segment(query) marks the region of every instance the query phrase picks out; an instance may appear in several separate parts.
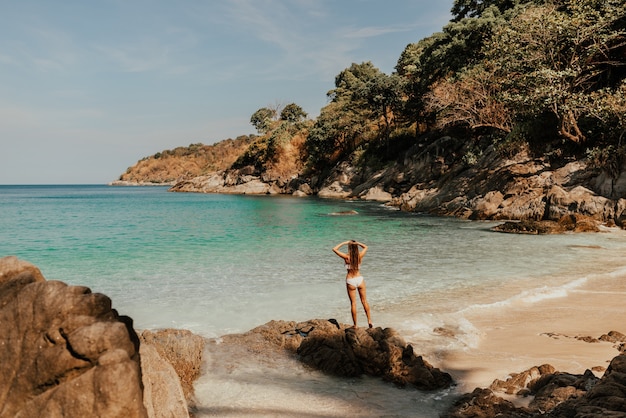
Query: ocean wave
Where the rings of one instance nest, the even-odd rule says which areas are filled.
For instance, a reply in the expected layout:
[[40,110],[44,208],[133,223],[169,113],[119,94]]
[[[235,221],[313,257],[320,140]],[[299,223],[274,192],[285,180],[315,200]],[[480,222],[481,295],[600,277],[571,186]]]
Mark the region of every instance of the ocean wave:
[[572,291],[582,286],[588,282],[588,277],[582,277],[559,286],[544,286],[537,288],[525,290],[509,298],[499,301],[483,304],[475,304],[467,307],[458,312],[462,315],[479,310],[495,309],[499,309],[512,306],[529,305],[540,302],[545,300],[566,297]]

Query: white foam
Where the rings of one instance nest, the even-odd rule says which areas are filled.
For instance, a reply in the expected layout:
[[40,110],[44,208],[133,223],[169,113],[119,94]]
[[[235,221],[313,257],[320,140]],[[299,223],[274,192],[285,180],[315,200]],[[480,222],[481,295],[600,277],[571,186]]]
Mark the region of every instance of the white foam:
[[540,302],[545,300],[566,297],[572,291],[586,284],[588,280],[586,276],[559,286],[545,286],[533,289],[523,291],[507,299],[485,304],[475,304],[463,309],[458,313],[463,314],[478,310],[499,309],[514,306],[525,305],[529,305]]
[[261,353],[253,355],[240,347],[209,345],[205,352],[204,372],[194,386],[199,408],[196,417],[221,416],[268,416],[318,416],[331,417],[354,416],[436,416],[453,400],[451,390],[424,392],[409,388],[402,390],[378,378],[367,377],[355,378],[336,378],[308,368],[293,358],[272,353],[265,355]]
[[434,315],[426,314],[418,318],[402,322],[399,329],[402,334],[413,344],[421,350],[428,351],[433,351],[462,349],[464,350],[477,347],[481,337],[481,333],[471,322],[461,315],[451,314]]

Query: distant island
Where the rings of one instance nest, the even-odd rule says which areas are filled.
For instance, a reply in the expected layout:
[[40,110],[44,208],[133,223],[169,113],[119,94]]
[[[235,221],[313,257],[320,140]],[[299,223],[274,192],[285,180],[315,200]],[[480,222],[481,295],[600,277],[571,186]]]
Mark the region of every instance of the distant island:
[[161,184],[179,192],[312,195],[335,198],[356,198],[380,201],[404,210],[473,219],[525,221],[523,232],[542,233],[546,223],[556,225],[556,230],[589,230],[591,223],[623,226],[626,206],[625,144],[626,118],[626,6],[620,2],[599,2],[583,5],[567,1],[536,1],[506,2],[454,2],[453,19],[439,32],[408,46],[401,52],[392,75],[384,74],[370,62],[351,65],[336,76],[334,89],[328,92],[329,102],[314,120],[297,104],[260,108],[249,119],[258,133],[208,145],[194,144],[144,158],[111,184]]

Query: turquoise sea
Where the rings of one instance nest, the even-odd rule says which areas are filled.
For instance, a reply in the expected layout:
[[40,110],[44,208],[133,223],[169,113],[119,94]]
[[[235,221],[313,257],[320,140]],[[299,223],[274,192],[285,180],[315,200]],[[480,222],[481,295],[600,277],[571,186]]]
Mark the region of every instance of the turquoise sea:
[[[274,319],[302,321],[313,318],[333,318],[349,324],[350,314],[345,288],[343,263],[330,249],[341,240],[356,239],[370,246],[362,265],[375,326],[394,327],[421,352],[436,352],[432,329],[442,326],[455,329],[457,336],[450,344],[459,347],[476,345],[478,336],[462,313],[472,310],[523,302],[531,305],[535,301],[562,296],[572,289],[593,279],[623,273],[626,241],[621,230],[604,233],[543,236],[501,234],[489,230],[496,222],[477,222],[400,212],[379,203],[280,196],[255,196],[169,193],[165,187],[60,186],[0,186],[0,256],[14,255],[37,265],[47,279],[57,279],[108,295],[119,312],[133,317],[137,329],[174,327],[185,328],[210,338],[230,333],[243,332]],[[360,325],[366,325],[363,313],[359,312]],[[354,215],[338,214],[354,210]]]

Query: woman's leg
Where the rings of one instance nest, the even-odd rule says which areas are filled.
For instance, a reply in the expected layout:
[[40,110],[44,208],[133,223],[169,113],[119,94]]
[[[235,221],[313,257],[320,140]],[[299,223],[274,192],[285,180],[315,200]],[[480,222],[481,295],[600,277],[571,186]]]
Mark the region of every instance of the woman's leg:
[[361,301],[367,317],[369,327],[371,328],[373,327],[371,319],[370,311],[370,307],[366,297],[366,286],[364,281],[358,289],[358,290]]
[[356,300],[356,296],[357,290],[354,286],[347,284],[347,292],[350,299],[351,307],[351,313],[354,325],[355,329],[357,325],[357,317]]

